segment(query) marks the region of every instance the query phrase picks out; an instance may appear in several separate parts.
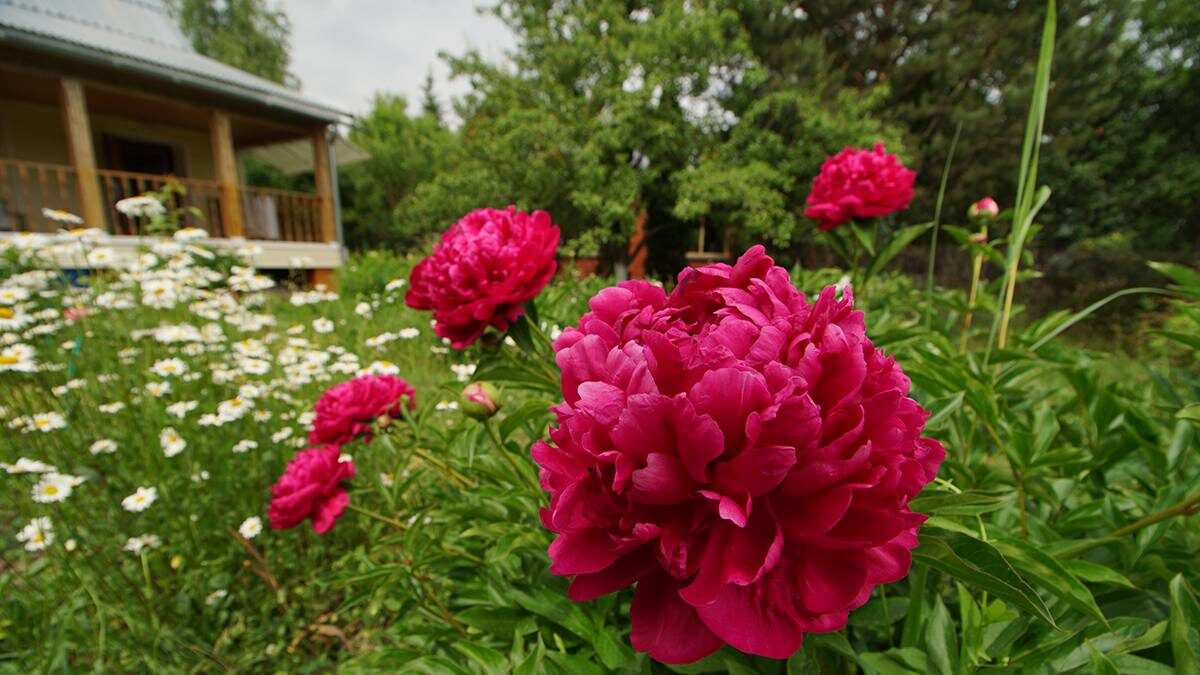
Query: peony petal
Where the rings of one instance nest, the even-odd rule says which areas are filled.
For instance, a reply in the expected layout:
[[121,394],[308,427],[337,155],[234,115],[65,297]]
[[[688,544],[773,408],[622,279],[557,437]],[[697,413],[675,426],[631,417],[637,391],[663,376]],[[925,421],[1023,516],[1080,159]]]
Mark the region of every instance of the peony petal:
[[766,407],[770,402],[770,396],[761,373],[731,368],[720,368],[705,373],[701,379],[689,392],[689,398],[693,403],[697,412],[708,415],[714,419],[724,434],[726,450],[740,449],[745,435],[745,425],[747,417],[751,412]]
[[596,573],[613,564],[620,556],[622,551],[606,530],[595,528],[568,531],[559,535],[549,547],[549,556],[552,561],[550,571],[554,574],[563,576]]
[[645,504],[660,505],[668,505],[682,503],[692,495],[694,486],[679,458],[658,452],[649,454],[645,467],[632,473],[632,485],[626,494],[629,498]]
[[340,490],[331,497],[321,502],[314,513],[312,519],[313,530],[318,534],[323,534],[329,531],[350,501],[348,494],[345,490]]
[[804,608],[810,613],[821,614],[847,609],[867,584],[867,560],[865,554],[859,549],[832,551],[809,546],[798,556],[802,562],[802,572],[799,579],[799,589]]
[[681,664],[694,662],[718,650],[724,644],[700,619],[695,608],[682,601],[678,593],[678,582],[662,572],[643,578],[638,582],[630,613],[632,627],[631,641],[635,649],[647,653],[654,659],[663,663]]
[[721,639],[742,652],[778,659],[788,658],[800,648],[803,638],[803,631],[791,608],[795,601],[795,590],[787,576],[796,573],[794,569],[785,570],[782,564],[757,583],[749,586],[725,585],[713,602],[696,610],[705,625]]
[[784,446],[769,446],[765,447],[748,448],[729,461],[721,464],[718,473],[722,479],[736,482],[745,487],[751,497],[756,497],[766,493],[780,484],[796,462],[796,452],[793,448]]
[[574,601],[585,602],[629,586],[639,579],[651,573],[658,567],[653,553],[654,545],[645,545],[639,549],[620,558],[617,562],[598,572],[578,575],[572,581],[568,589],[568,596]]

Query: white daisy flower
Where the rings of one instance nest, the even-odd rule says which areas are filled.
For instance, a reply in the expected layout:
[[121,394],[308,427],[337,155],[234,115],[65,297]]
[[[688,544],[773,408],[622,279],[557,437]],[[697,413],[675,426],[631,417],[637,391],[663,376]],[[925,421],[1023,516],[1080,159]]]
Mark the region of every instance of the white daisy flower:
[[185,440],[171,427],[166,427],[160,433],[160,442],[164,455],[169,458],[178,455],[186,448],[187,444]]
[[0,463],[0,468],[2,468],[9,474],[42,473],[52,473],[57,471],[55,466],[37,460],[33,460],[25,457],[20,457],[15,464]]
[[36,430],[45,433],[55,430],[65,428],[67,425],[65,417],[59,413],[55,412],[33,414],[30,420],[30,426],[28,430]]
[[24,548],[31,552],[43,550],[53,541],[53,526],[49,517],[37,517],[30,520],[28,524],[21,529],[16,536],[17,540],[24,543]]
[[189,401],[181,401],[171,404],[166,407],[166,411],[180,419],[185,418],[187,414],[198,407],[198,402],[194,400]]
[[130,537],[126,542],[124,549],[125,550],[135,554],[139,554],[144,550],[152,549],[161,546],[161,540],[157,535],[151,534],[145,534],[135,537]]
[[105,438],[97,440],[89,446],[89,452],[94,455],[115,453],[118,447],[117,443],[114,440]]
[[141,512],[147,509],[157,498],[157,489],[154,487],[138,487],[135,492],[122,500],[121,505],[126,511],[135,512]]
[[126,404],[118,401],[99,405],[98,410],[103,413],[110,414],[114,414],[125,408]]
[[182,375],[188,372],[188,365],[178,358],[168,358],[156,361],[151,368],[151,372],[157,376],[164,378]]
[[46,218],[52,221],[71,225],[82,225],[84,221],[80,216],[66,211],[57,209],[43,208],[42,215]]
[[32,489],[32,500],[38,503],[50,503],[61,502],[71,495],[74,487],[80,484],[84,480],[78,477],[56,473],[46,473]]
[[402,339],[414,339],[420,335],[420,329],[413,327],[400,329],[397,333],[398,337]]
[[238,532],[246,539],[253,539],[263,530],[261,518],[256,516],[252,516],[245,519],[238,528]]
[[323,317],[314,320],[312,323],[313,330],[318,333],[325,334],[332,332],[336,327],[333,321]]
[[247,452],[258,447],[257,442],[249,439],[244,439],[237,442],[232,448],[232,452],[240,454]]
[[454,373],[458,382],[468,382],[477,370],[477,364],[453,364],[449,367]]

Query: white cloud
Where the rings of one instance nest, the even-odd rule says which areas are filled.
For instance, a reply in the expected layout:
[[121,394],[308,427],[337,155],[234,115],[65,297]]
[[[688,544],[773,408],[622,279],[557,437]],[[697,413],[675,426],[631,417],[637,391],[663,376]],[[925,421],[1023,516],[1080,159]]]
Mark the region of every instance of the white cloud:
[[478,13],[479,0],[281,0],[279,5],[291,21],[291,70],[300,79],[303,94],[357,115],[368,112],[373,95],[382,92],[404,94],[413,110],[419,105],[421,86],[428,70],[433,72],[436,92],[448,113],[450,97],[463,95],[469,88],[465,80],[449,81],[449,68],[438,57],[439,50],[458,55],[476,48],[488,61],[499,62],[515,42],[509,29],[493,15]]

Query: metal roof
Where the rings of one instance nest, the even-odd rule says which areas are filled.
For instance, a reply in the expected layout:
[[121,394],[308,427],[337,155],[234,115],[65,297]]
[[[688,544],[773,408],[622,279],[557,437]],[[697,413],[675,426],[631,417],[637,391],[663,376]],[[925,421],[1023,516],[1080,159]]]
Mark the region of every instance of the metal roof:
[[81,59],[106,66],[132,70],[143,74],[285,110],[314,119],[333,122],[349,117],[348,113],[301,96],[299,92],[198,54],[160,0],[0,0],[0,42]]

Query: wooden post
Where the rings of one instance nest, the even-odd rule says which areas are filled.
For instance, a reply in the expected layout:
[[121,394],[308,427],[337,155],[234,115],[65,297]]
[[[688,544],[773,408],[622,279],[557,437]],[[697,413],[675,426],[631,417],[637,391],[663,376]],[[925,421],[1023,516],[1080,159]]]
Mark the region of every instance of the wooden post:
[[236,156],[233,143],[231,123],[228,113],[214,109],[210,119],[210,134],[216,178],[220,188],[220,211],[223,228],[220,235],[227,238],[245,236],[244,219],[240,191]]
[[314,174],[314,181],[317,195],[319,199],[318,208],[318,229],[321,240],[325,242],[337,242],[337,236],[334,209],[333,187],[331,174],[329,142],[327,134],[327,127],[321,126],[314,130],[311,137],[313,150]]
[[[81,215],[88,227],[107,229],[105,218],[105,206],[102,199],[99,185],[93,144],[83,85],[78,79],[65,78],[60,81],[60,101],[68,144],[68,150],[76,176]],[[55,205],[43,204],[42,206],[56,207]]]

